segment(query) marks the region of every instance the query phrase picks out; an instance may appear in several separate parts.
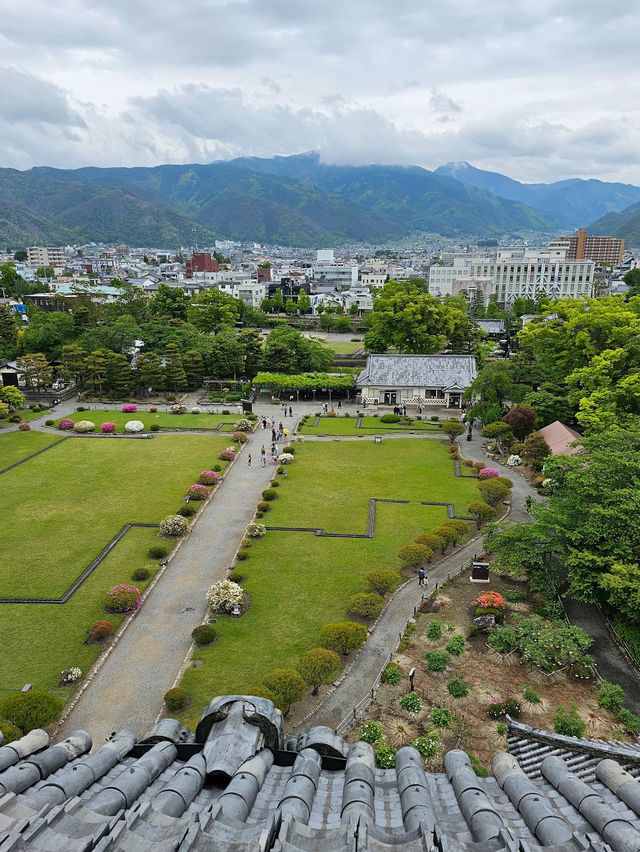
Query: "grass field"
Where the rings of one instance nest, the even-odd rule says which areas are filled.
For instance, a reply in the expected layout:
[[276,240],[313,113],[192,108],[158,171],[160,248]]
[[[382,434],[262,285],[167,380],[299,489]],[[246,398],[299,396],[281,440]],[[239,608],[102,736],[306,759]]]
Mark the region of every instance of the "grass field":
[[[114,441],[71,439],[1,476],[0,505],[7,522],[0,540],[0,597],[59,597],[88,564],[127,521],[157,523],[165,515],[180,509],[187,486],[195,481],[201,469],[210,469],[227,442],[224,436],[163,435],[147,441]],[[95,659],[98,649],[81,644],[91,623],[104,616],[103,603],[106,592],[114,583],[130,581],[133,570],[148,563],[147,550],[157,539],[154,529],[132,529],[65,605],[0,604],[0,686],[16,687],[26,680],[44,688],[54,685],[61,669]],[[14,436],[31,440],[37,433],[27,433]],[[0,436],[0,452],[5,440],[15,435]]]
[[237,566],[246,579],[244,585],[251,598],[251,608],[239,619],[220,617],[216,624],[221,640],[210,648],[195,649],[194,658],[203,660],[201,667],[186,670],[182,684],[192,696],[191,707],[183,716],[190,724],[197,720],[195,715],[211,695],[249,691],[260,684],[262,677],[275,667],[292,667],[302,653],[317,644],[320,628],[327,622],[348,618],[346,606],[349,596],[366,588],[365,573],[376,568],[398,568],[397,550],[421,532],[427,531],[447,519],[445,507],[419,506],[419,500],[453,502],[460,514],[478,494],[476,481],[456,479],[445,448],[438,442],[397,439],[381,445],[366,443],[311,443],[297,447],[295,462],[288,469],[288,478],[282,481],[273,508],[262,521],[268,525],[322,527],[328,532],[365,533],[369,497],[415,500],[410,504],[377,504],[376,534],[373,539],[320,538],[310,533],[269,531],[250,548],[250,558]]
[[[10,415],[16,415],[20,416],[22,422],[29,422],[29,421],[46,415],[50,413],[49,409],[37,412],[35,412],[29,408],[12,411]],[[0,419],[0,427],[11,425],[8,418]]]
[[[54,443],[60,437],[33,431],[24,432],[12,431],[0,434],[0,470],[5,468]],[[4,490],[0,484],[0,495]],[[60,438],[64,436],[61,433]]]
[[362,418],[361,427],[356,427],[356,416],[346,417],[340,415],[336,417],[322,416],[317,426],[313,426],[315,419],[312,415],[305,425],[301,426],[298,430],[300,434],[348,436],[357,435],[370,435],[398,432],[439,432],[441,428],[440,424],[442,421],[437,422],[428,420],[415,421],[410,425],[403,423],[381,423],[380,418],[370,415],[366,415]]
[[115,422],[116,432],[124,432],[125,424],[132,420],[140,420],[147,428],[153,424],[157,424],[163,429],[217,429],[220,424],[225,424],[220,431],[234,431],[234,424],[243,416],[235,412],[229,415],[217,414],[191,414],[175,415],[168,412],[151,412],[139,409],[131,413],[124,413],[119,410],[106,410],[92,409],[84,412],[74,412],[66,416],[76,422],[82,420],[88,420],[96,424],[96,431],[100,431],[101,424],[107,422]]

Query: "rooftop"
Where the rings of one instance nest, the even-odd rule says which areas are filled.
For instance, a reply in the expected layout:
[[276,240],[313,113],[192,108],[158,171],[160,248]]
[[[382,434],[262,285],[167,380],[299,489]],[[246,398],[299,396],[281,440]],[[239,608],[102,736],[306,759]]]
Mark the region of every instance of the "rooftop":
[[458,387],[462,389],[469,387],[477,375],[474,356],[468,355],[426,355],[372,354],[368,356],[366,366],[357,379],[357,386],[420,387]]
[[577,453],[581,450],[579,446],[570,446],[573,442],[580,440],[582,436],[578,432],[559,421],[555,421],[550,424],[538,430],[539,434],[543,436],[549,447],[552,455],[572,455]]

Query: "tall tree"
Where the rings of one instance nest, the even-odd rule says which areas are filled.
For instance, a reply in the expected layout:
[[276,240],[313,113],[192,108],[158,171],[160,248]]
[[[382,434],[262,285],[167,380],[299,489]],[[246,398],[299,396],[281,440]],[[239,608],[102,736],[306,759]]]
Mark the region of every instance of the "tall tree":
[[165,376],[165,384],[167,388],[175,392],[182,391],[187,389],[187,378],[184,370],[181,356],[177,346],[171,342],[165,349],[165,364],[164,368]]
[[188,312],[189,321],[202,331],[215,332],[226,326],[233,326],[240,318],[241,311],[238,300],[227,294],[220,291],[216,288],[211,288],[193,298]]
[[309,296],[304,289],[300,289],[298,295],[297,307],[301,314],[305,314],[311,310],[311,301]]
[[35,353],[19,357],[16,362],[18,373],[22,376],[28,388],[38,390],[42,390],[51,384],[53,376],[53,370],[43,353]]
[[74,343],[63,346],[61,359],[69,374],[77,384],[82,384],[85,369],[85,365],[87,354],[86,350],[77,344]]
[[144,352],[139,355],[135,364],[136,375],[138,384],[142,386],[146,389],[157,390],[164,386],[164,375],[161,356],[154,352]]
[[170,287],[169,285],[161,283],[158,287],[158,291],[151,300],[151,312],[156,315],[174,317],[186,320],[190,300],[186,293],[179,287]]
[[257,373],[261,366],[263,351],[263,342],[260,333],[254,329],[244,329],[238,336],[238,341],[242,347],[244,363],[244,375],[251,380]]
[[91,352],[86,358],[84,362],[84,370],[91,384],[94,393],[100,396],[102,396],[107,370],[107,358],[108,350],[97,349]]
[[194,349],[189,349],[184,354],[182,359],[184,368],[188,383],[190,388],[194,389],[201,386],[204,373],[203,359],[199,351]]

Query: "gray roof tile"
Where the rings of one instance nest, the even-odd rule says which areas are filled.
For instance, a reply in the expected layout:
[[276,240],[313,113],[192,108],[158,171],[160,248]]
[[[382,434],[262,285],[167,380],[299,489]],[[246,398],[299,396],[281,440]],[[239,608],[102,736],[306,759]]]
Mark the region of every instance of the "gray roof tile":
[[367,359],[367,364],[358,377],[356,384],[360,387],[366,386],[405,387],[424,387],[447,388],[456,386],[461,389],[469,387],[477,375],[475,359],[472,355],[428,355],[370,354]]

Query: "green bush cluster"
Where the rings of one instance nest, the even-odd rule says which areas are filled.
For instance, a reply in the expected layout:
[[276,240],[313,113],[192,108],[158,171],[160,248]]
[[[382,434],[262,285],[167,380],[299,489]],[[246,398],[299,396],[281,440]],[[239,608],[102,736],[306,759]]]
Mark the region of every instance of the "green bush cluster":
[[152,559],[158,559],[156,560],[164,559],[168,554],[168,548],[162,545],[155,545],[150,547],[148,551],[148,557]]
[[145,581],[149,579],[151,573],[149,568],[143,566],[135,569],[132,574],[132,580],[137,581]]
[[433,708],[429,714],[429,720],[436,728],[450,728],[453,718],[453,712],[448,708]]
[[392,685],[396,685],[400,683],[402,679],[401,671],[397,664],[393,663],[389,663],[384,670],[381,676],[381,682]]
[[217,638],[217,632],[213,626],[209,624],[201,624],[192,630],[191,636],[197,646],[205,646],[210,644]]
[[586,722],[580,717],[577,704],[574,702],[569,702],[568,708],[561,706],[557,708],[553,721],[555,732],[566,736],[582,738],[586,730]]
[[355,616],[367,619],[373,619],[379,616],[384,606],[384,599],[377,592],[357,593],[349,598],[348,611]]
[[465,651],[465,637],[460,634],[455,634],[450,638],[445,647],[447,652],[453,656],[459,656]]
[[369,720],[359,727],[358,732],[358,740],[371,744],[379,742],[382,740],[383,729],[381,723],[373,720]]
[[445,651],[427,651],[424,655],[424,659],[427,663],[427,667],[430,671],[441,672],[446,670],[450,660],[450,655]]
[[0,719],[4,719],[11,723],[24,734],[36,728],[43,728],[55,721],[58,717],[63,707],[63,702],[49,694],[34,690],[28,692],[11,695],[0,701]]
[[188,702],[189,696],[185,689],[181,687],[173,687],[164,694],[164,701],[167,709],[173,712],[182,710]]
[[414,691],[410,692],[399,700],[399,704],[405,711],[415,715],[419,713],[422,708],[422,704],[417,694]]
[[443,625],[438,620],[432,620],[427,627],[426,634],[427,638],[433,641],[439,640],[442,636],[443,629]]
[[447,691],[455,698],[463,698],[467,696],[469,692],[468,686],[460,679],[456,677],[447,683]]

